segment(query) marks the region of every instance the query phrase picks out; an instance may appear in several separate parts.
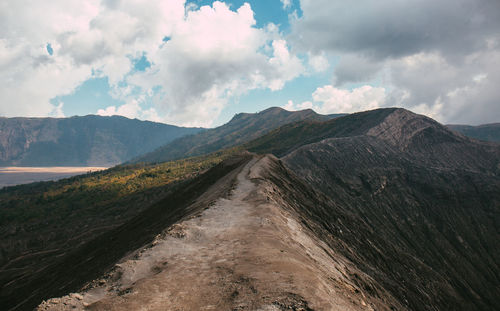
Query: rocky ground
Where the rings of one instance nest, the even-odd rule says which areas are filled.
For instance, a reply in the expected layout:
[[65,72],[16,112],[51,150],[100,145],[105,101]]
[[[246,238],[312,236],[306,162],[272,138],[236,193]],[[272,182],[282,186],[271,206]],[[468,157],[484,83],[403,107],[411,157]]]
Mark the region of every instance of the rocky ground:
[[359,286],[359,278],[377,288],[378,284],[368,276],[354,267],[351,262],[317,239],[289,210],[274,185],[264,178],[269,165],[277,160],[269,156],[252,159],[237,176],[235,187],[228,198],[220,198],[200,213],[168,228],[147,247],[142,248],[124,258],[110,271],[102,277],[89,283],[78,293],[51,299],[40,304],[37,310],[72,310],[76,309],[99,310],[311,310],[389,310],[400,306],[392,296],[379,287],[376,297]]

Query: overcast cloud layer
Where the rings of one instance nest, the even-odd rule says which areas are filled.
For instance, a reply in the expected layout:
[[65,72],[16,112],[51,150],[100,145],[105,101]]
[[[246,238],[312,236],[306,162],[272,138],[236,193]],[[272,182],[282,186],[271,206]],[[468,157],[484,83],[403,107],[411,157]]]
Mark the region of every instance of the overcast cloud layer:
[[[405,1],[391,0],[370,1],[366,0],[353,2],[337,0],[301,0],[303,16],[292,21],[292,44],[304,51],[325,52],[341,56],[340,62],[335,69],[332,87],[341,87],[347,84],[376,81],[384,86],[386,95],[383,101],[378,100],[380,106],[402,106],[433,116],[443,122],[460,122],[479,123],[500,121],[500,74],[500,2],[496,0],[409,0]],[[373,106],[373,101],[366,101],[366,108]]]
[[[104,115],[115,114],[182,125],[210,126],[225,107],[256,89],[279,91],[289,82],[300,77],[309,77],[326,72],[333,72],[330,79],[321,83],[305,102],[274,103],[290,109],[313,108],[322,113],[352,112],[386,106],[401,106],[428,115],[446,123],[483,123],[500,121],[500,2],[496,0],[389,0],[352,2],[340,0],[301,0],[299,14],[294,0],[278,0],[284,11],[290,14],[290,32],[283,35],[278,25],[272,23],[257,28],[251,1],[238,7],[217,0],[209,6],[199,7],[181,0],[126,0],[36,1],[21,0],[0,2],[0,116],[63,116],[64,102],[50,103],[55,98],[72,93],[89,78],[108,77],[111,95],[123,103],[88,112]],[[147,59],[148,66],[142,70],[134,70],[134,63],[143,57]]]

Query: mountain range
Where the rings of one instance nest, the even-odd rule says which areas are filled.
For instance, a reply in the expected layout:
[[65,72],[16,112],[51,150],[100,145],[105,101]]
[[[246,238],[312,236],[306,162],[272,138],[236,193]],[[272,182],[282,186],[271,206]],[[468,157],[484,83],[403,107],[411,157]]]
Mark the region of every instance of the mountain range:
[[184,157],[201,155],[245,143],[283,125],[305,120],[323,121],[339,117],[346,114],[319,115],[311,109],[307,109],[299,111],[289,111],[276,107],[272,107],[257,113],[241,113],[237,114],[227,123],[221,126],[193,135],[177,139],[168,144],[135,159],[131,162],[160,162],[178,159]]
[[[111,166],[125,162],[161,162],[205,154],[221,149],[245,143],[283,125],[305,120],[316,121],[324,121],[346,115],[344,114],[320,115],[310,109],[294,112],[287,111],[281,108],[273,107],[257,113],[238,113],[227,124],[207,130],[200,128],[186,128],[160,123],[127,119],[119,116],[105,117],[92,115],[80,117],[62,118],[0,118],[0,166]],[[461,125],[447,125],[447,127],[468,137],[486,141],[500,141],[500,125],[496,123],[477,126]]]
[[185,128],[154,122],[134,120],[118,116],[106,117],[91,115],[88,116],[65,118],[0,118],[0,165],[5,166],[110,166],[118,164],[144,153],[151,151],[181,136],[193,134],[203,130],[199,128]]
[[489,141],[500,142],[500,123],[494,123],[490,124],[485,124],[476,126],[464,125],[447,125],[447,127],[466,136],[477,139],[485,141]]
[[274,108],[255,114],[236,115],[227,125],[179,139],[129,163],[107,170],[59,181],[11,187],[0,190],[0,306],[7,310],[80,310],[197,310],[205,308],[224,310],[496,310],[500,294],[500,232],[500,144],[468,138],[427,117],[399,108],[379,109],[337,117],[317,115],[310,111],[290,113]]

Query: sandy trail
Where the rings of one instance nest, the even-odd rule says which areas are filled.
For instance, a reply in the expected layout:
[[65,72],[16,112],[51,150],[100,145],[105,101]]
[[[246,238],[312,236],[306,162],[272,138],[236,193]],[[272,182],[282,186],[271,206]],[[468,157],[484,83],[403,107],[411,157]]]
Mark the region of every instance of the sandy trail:
[[237,177],[236,186],[228,199],[220,199],[197,216],[174,225],[152,243],[152,247],[142,249],[120,262],[109,274],[93,283],[80,293],[50,300],[40,305],[39,310],[68,310],[74,308],[96,310],[370,310],[375,304],[358,289],[348,276],[355,269],[342,257],[327,253],[325,245],[312,238],[310,233],[289,213],[284,208],[276,189],[262,177],[272,158],[255,158],[248,163]]

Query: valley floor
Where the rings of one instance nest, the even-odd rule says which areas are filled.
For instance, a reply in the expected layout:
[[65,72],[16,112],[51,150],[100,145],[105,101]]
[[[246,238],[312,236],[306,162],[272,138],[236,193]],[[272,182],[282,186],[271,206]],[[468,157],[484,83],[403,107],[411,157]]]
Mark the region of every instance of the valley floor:
[[101,310],[378,310],[389,309],[395,299],[386,293],[376,298],[364,293],[352,279],[352,274],[359,278],[369,279],[346,259],[315,238],[292,213],[283,208],[284,204],[273,185],[262,176],[274,159],[267,156],[254,158],[241,170],[236,179],[235,187],[228,199],[220,198],[198,215],[174,225],[157,237],[151,245],[136,251],[120,261],[108,274],[86,286],[80,293],[51,299],[40,304],[37,310],[72,310],[76,309]]
[[30,183],[34,182],[56,180],[73,176],[106,169],[108,167],[0,167],[0,188],[17,185]]

